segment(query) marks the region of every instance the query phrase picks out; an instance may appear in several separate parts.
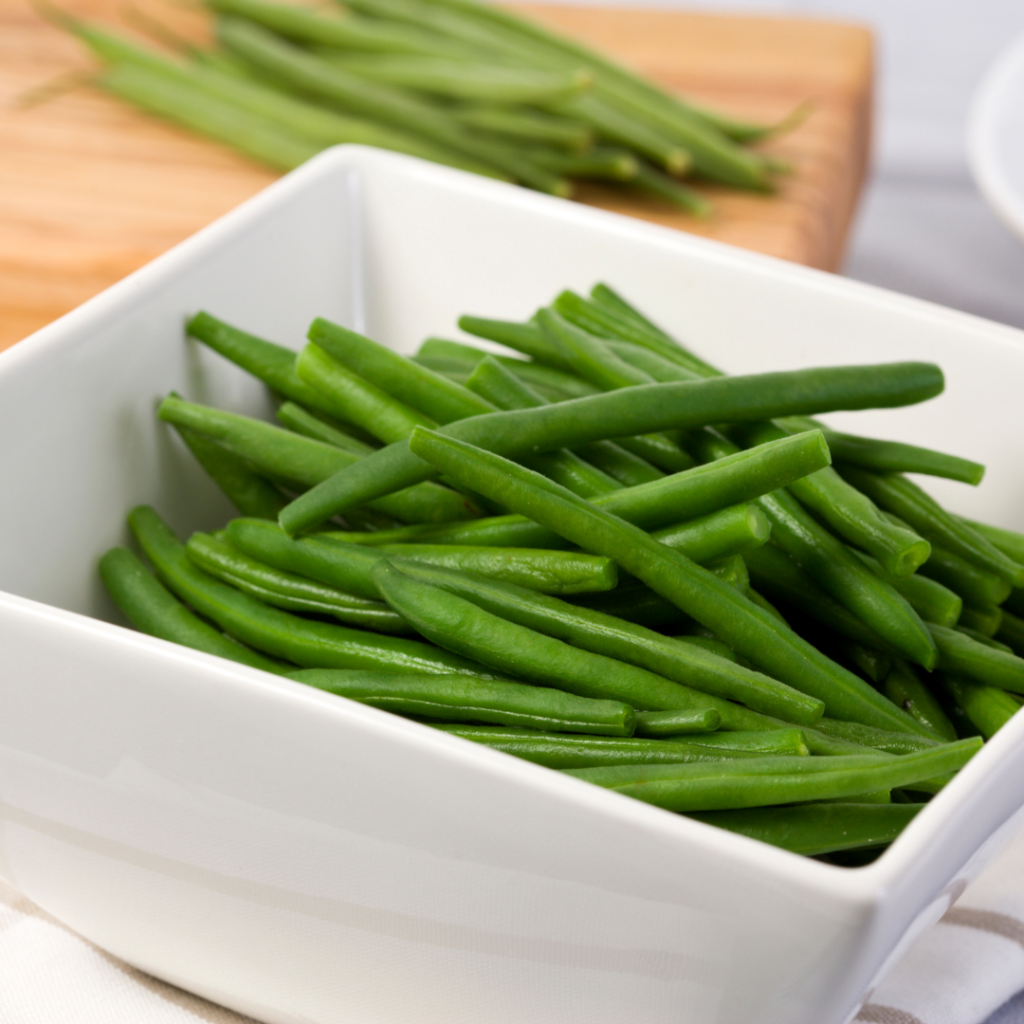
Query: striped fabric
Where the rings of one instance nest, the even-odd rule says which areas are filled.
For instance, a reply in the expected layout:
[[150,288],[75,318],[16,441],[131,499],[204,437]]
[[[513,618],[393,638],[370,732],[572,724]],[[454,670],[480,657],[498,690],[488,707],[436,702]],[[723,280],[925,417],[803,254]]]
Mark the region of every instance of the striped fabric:
[[[1024,989],[1024,834],[996,860],[937,925],[919,939],[893,971],[869,997],[854,1019],[857,1024],[982,1024],[1016,993]],[[87,943],[4,883],[0,884],[0,1024],[237,1024],[252,1024],[251,1020],[146,975]],[[1010,1006],[1011,1015],[999,1014],[998,1024],[1024,1024]]]

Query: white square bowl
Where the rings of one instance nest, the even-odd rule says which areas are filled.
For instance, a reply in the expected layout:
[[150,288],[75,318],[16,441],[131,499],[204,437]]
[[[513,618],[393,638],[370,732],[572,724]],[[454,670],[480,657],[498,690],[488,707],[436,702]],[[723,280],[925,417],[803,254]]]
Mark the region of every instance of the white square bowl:
[[991,467],[983,488],[933,485],[954,509],[1021,527],[1024,334],[986,322],[785,263],[390,154],[349,146],[322,155],[197,236],[0,357],[0,875],[88,939],[142,969],[265,1021],[419,1024],[633,1024],[842,1024],[906,943],[941,914],[1020,821],[1024,795],[1024,715],[1007,725],[872,866],[851,870],[797,857],[342,699],[115,626],[95,570],[102,551],[125,540],[124,513],[137,502],[154,503],[180,532],[213,525],[228,509],[153,414],[167,391],[258,415],[267,408],[261,386],[182,335],[182,320],[200,308],[297,349],[314,315],[337,319],[407,352],[429,333],[450,333],[459,312],[523,318],[561,289],[606,280],[710,359],[733,371],[896,359],[935,359],[948,374],[946,395],[920,408],[836,417],[836,422],[981,458]]

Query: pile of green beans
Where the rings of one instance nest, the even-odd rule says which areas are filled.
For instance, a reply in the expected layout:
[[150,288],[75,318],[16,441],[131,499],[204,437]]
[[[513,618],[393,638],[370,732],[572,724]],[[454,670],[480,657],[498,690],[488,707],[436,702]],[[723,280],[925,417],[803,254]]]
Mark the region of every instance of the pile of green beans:
[[575,180],[599,179],[627,191],[655,198],[698,217],[710,213],[711,200],[683,180],[688,177],[768,193],[788,167],[751,146],[800,122],[806,107],[775,125],[747,124],[687,102],[590,49],[481,0],[348,0],[333,11],[270,0],[206,0],[217,44],[206,50],[179,38],[150,16],[135,12],[130,20],[162,45],[158,50],[96,23],[74,19],[47,4],[41,10],[77,37],[103,65],[96,84],[130,104],[230,147],[274,169],[290,170],[332,144],[355,143],[391,150],[564,197],[571,195]]
[[[978,484],[982,466],[959,456],[831,431],[806,417],[835,410],[910,405],[942,392],[939,368],[913,363],[728,377],[688,351],[604,284],[585,296],[565,291],[525,324],[463,316],[462,329],[511,348],[512,356],[434,337],[409,358],[338,324],[317,318],[298,353],[200,312],[187,325],[191,337],[267,385],[278,404],[276,425],[167,395],[157,412],[239,513],[218,531],[179,539],[150,507],[133,509],[128,524],[144,560],[121,546],[101,558],[100,575],[117,608],[140,631],[359,703],[611,790],[808,856],[877,855],[1024,702],[1024,535],[957,518],[902,475],[905,470]],[[462,9],[463,0],[436,0],[436,11]],[[398,80],[381,61],[378,79]],[[301,39],[305,14],[288,31]]]

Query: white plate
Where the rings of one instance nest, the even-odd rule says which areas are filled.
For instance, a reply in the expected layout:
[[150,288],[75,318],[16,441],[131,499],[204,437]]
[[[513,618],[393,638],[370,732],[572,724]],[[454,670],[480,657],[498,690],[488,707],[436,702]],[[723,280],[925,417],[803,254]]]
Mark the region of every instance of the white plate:
[[986,75],[973,100],[968,129],[968,153],[971,169],[976,182],[988,203],[1009,228],[1024,242],[1024,34],[1014,40],[999,56]]
[[296,348],[315,314],[341,320],[408,352],[426,335],[449,333],[459,312],[522,318],[561,289],[606,280],[727,370],[932,358],[948,372],[946,395],[921,407],[835,417],[837,422],[986,459],[991,469],[984,487],[936,486],[958,510],[1022,526],[1024,349],[1020,332],[800,267],[391,154],[351,147],[326,153],[133,276],[0,357],[0,651],[0,875],[81,934],[138,967],[264,1021],[414,1024],[623,1024],[842,1024],[899,947],[940,916],[1014,826],[1024,799],[1024,715],[1013,722],[945,789],[876,863],[857,871],[829,866],[691,821],[399,718],[113,625],[94,567],[104,549],[126,539],[123,514],[137,502],[154,503],[181,532],[215,523],[227,509],[152,412],[167,390],[246,412],[266,410],[261,386],[182,335],[183,318],[201,308]]

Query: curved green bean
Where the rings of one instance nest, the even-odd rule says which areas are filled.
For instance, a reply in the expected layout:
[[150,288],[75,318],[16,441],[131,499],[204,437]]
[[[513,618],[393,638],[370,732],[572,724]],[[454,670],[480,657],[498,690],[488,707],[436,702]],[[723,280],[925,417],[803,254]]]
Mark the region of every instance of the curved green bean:
[[273,568],[245,554],[222,539],[204,533],[194,533],[186,544],[186,554],[200,569],[264,603],[290,611],[313,613],[332,616],[342,623],[382,633],[402,634],[411,632],[409,625],[380,601],[347,593],[296,574]]
[[192,613],[155,578],[134,553],[124,548],[113,548],[100,559],[99,570],[104,586],[116,605],[140,632],[273,673],[284,674],[291,670],[291,666],[265,657],[225,636]]
[[459,675],[449,675],[352,671],[313,668],[290,673],[290,678],[325,691],[392,712],[447,721],[476,722],[550,732],[626,737],[633,735],[635,721],[633,708],[621,702],[583,698],[559,690],[520,683]]
[[[930,364],[909,364],[857,367],[837,367],[634,387],[532,409],[498,412],[469,418],[442,427],[440,432],[510,457],[574,446],[591,441],[640,434],[665,429],[685,429],[723,421],[755,420],[815,411],[913,404],[938,394],[943,386],[941,371]],[[281,513],[280,523],[290,534],[308,530],[334,515],[436,475],[436,470],[410,452],[406,441],[376,452],[299,497]]]
[[965,739],[902,756],[884,759],[869,755],[834,758],[762,758],[706,764],[648,765],[565,770],[567,774],[675,812],[719,810],[826,800],[842,800],[887,789],[908,787],[918,782],[944,776],[961,768],[982,747],[981,739]]
[[418,428],[409,442],[414,450],[457,479],[475,479],[475,488],[546,525],[587,550],[605,554],[714,633],[738,653],[775,678],[825,702],[827,714],[899,731],[919,732],[921,727],[861,680],[828,659],[769,614],[689,560],[650,537],[645,532],[597,508],[530,471],[452,437]]
[[452,724],[436,724],[434,728],[544,766],[555,769],[585,768],[603,766],[713,762],[758,758],[764,755],[726,748],[714,749],[675,740],[661,739],[588,737],[538,732],[533,730]]
[[[725,659],[703,647],[671,638],[606,614],[493,580],[484,580],[402,561],[399,569],[408,576],[459,597],[489,613],[595,655],[636,666],[665,679],[722,698],[737,701],[754,710],[800,724],[811,724],[821,716],[823,704],[769,677]],[[669,705],[659,709],[657,701],[671,698],[675,691],[668,687],[663,698],[653,694],[645,703],[631,702],[640,710],[692,710],[692,705]]]
[[492,675],[475,664],[429,644],[402,637],[386,636],[302,618],[266,605],[199,570],[187,557],[184,546],[152,509],[141,505],[129,514],[129,524],[142,549],[166,585],[198,613],[210,619],[230,635],[256,649],[304,667],[362,668],[449,674]]

